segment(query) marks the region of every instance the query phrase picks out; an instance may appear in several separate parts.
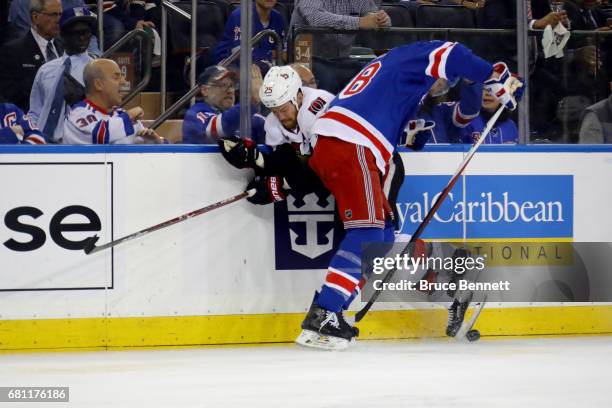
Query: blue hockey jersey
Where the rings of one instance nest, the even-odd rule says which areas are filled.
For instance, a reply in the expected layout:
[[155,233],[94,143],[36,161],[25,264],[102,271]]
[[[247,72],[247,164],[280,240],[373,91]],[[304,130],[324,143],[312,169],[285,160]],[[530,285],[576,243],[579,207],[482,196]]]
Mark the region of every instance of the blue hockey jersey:
[[[498,121],[494,127],[491,130],[483,143],[488,144],[499,144],[518,143],[518,129],[515,123],[511,118],[508,118],[502,122]],[[472,144],[480,138],[481,134],[486,126],[488,119],[479,114],[469,125],[462,129],[462,137],[463,143],[468,143]]]
[[[226,23],[223,35],[219,41],[214,51],[213,62],[215,65],[225,58],[229,56],[233,49],[240,46],[240,41],[241,17],[240,8],[236,8],[230,15]],[[280,13],[275,10],[271,11],[268,27],[264,27],[255,9],[255,5],[253,5],[253,25],[252,34],[254,35],[265,29],[273,29],[280,37],[282,41],[284,37],[285,24],[283,18]],[[272,52],[275,48],[276,44],[273,38],[268,36],[255,45],[253,49],[252,56],[254,61],[264,60],[269,61],[273,60]]]
[[481,83],[489,78],[493,70],[493,65],[475,55],[467,48],[460,44],[451,42],[432,41],[430,42],[419,42],[395,48],[368,64],[343,90],[330,104],[327,112],[315,123],[314,132],[320,135],[331,136],[353,143],[368,147],[375,157],[378,168],[385,174],[385,167],[393,153],[408,121],[415,118],[419,104],[438,78],[445,78],[451,83],[461,78]]
[[[182,143],[187,144],[216,144],[219,137],[238,136],[240,125],[240,105],[236,104],[224,112],[220,112],[204,102],[200,102],[195,104],[189,109],[185,115],[182,127],[183,139]],[[265,119],[262,115],[254,114],[251,123],[252,131],[249,137],[257,143],[265,143],[265,138],[264,125]]]
[[[45,140],[40,130],[33,125],[27,118],[21,109],[15,105],[8,103],[0,103],[0,144],[45,144]],[[13,126],[21,126],[24,132],[23,136],[14,132],[11,128]]]
[[447,102],[441,103],[434,106],[430,109],[422,109],[419,113],[418,117],[422,119],[433,121],[435,123],[435,127],[427,131],[429,134],[428,143],[463,143],[464,130],[479,114],[482,103],[483,83],[473,83],[469,84],[465,82],[461,84],[461,95],[459,101]]

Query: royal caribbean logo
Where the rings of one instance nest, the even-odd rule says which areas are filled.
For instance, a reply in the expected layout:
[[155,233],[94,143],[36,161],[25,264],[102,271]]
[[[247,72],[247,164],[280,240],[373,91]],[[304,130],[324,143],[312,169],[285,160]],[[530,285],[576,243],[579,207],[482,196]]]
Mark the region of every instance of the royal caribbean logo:
[[[464,179],[461,177],[424,232],[424,238],[439,239],[450,239],[463,238],[465,232],[466,238],[573,238],[573,175],[476,175],[465,177],[465,191],[463,185]],[[402,233],[412,234],[420,224],[451,176],[407,176],[398,197],[398,207]]]
[[316,269],[326,269],[343,235],[343,230],[341,224],[335,221],[333,197],[329,197],[326,201],[322,201],[314,194],[308,194],[303,201],[297,200],[292,196],[288,196],[286,201],[275,203],[275,257],[277,270]]

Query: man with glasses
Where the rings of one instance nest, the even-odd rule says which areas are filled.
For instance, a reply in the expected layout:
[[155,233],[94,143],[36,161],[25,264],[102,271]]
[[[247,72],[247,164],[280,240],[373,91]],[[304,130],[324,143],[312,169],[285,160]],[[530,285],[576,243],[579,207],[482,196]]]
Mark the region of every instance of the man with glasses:
[[[23,35],[29,30],[32,23],[31,17],[32,3],[37,0],[12,0],[10,5],[8,18],[11,36],[13,38]],[[61,8],[59,12],[66,9],[85,7],[87,6],[83,0],[61,0]],[[89,47],[88,48],[89,52],[97,56],[101,56],[97,38],[94,34],[90,39]],[[58,18],[57,11],[51,14],[47,16]],[[105,31],[108,23],[105,19]]]
[[[236,136],[240,126],[240,105],[235,103],[237,84],[237,74],[223,67],[215,65],[207,68],[198,78],[198,82],[203,101],[195,104],[189,109],[185,115],[183,123],[183,143],[190,144],[216,144],[218,138]],[[255,141],[263,143],[264,135],[264,118],[258,114],[254,114],[252,118],[252,131],[250,135],[243,135]],[[257,66],[253,66],[252,73],[252,111],[257,112],[259,86],[261,85],[261,74]]]
[[[68,110],[64,97],[69,89],[78,89],[84,87],[83,72],[85,67],[93,58],[88,54],[87,49],[96,21],[96,19],[87,8],[64,9],[59,23],[61,36],[66,51],[62,56],[42,65],[35,78],[30,97],[30,108],[28,116],[38,128],[42,130],[47,142],[56,143],[61,143],[63,135],[63,122]],[[78,95],[77,100],[83,95]]]
[[58,40],[60,30],[59,21],[61,14],[61,0],[32,0],[30,7],[32,25],[28,32],[21,37],[5,45],[0,50],[0,60],[4,64],[0,72],[0,92],[6,100],[12,102],[24,111],[28,112],[30,92],[36,73],[43,64],[56,58],[63,53],[63,47]]

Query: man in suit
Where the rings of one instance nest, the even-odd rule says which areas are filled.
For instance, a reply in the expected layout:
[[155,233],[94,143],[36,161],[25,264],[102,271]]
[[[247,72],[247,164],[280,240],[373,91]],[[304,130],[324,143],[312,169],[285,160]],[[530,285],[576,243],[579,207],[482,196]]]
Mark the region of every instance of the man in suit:
[[59,22],[62,11],[60,0],[31,0],[31,11],[32,27],[24,36],[4,45],[0,50],[0,61],[2,61],[2,68],[0,72],[0,91],[6,100],[10,101],[26,112],[29,110],[30,93],[35,76],[40,67],[46,62],[50,61],[62,55],[63,49],[58,40],[60,30]]

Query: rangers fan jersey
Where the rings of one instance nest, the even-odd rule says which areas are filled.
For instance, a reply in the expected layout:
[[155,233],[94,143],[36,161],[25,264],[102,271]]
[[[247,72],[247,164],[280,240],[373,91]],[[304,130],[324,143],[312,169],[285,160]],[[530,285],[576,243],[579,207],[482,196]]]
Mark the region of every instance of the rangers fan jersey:
[[318,119],[312,130],[319,135],[333,136],[349,142],[369,147],[376,159],[377,165],[383,174],[388,163],[409,120],[415,118],[419,104],[438,78],[443,78],[452,83],[461,78],[481,83],[489,78],[493,70],[493,65],[476,56],[467,48],[458,43],[450,42],[433,41],[429,42],[419,42],[395,48],[368,64],[343,90],[330,104],[327,112]]
[[316,136],[312,131],[316,118],[322,114],[326,105],[334,98],[334,95],[324,90],[315,89],[307,87],[302,87],[303,99],[297,118],[298,125],[297,129],[289,130],[285,128],[273,113],[269,113],[265,121],[265,144],[274,147],[286,143],[292,143],[299,144],[300,148],[300,154],[305,155],[311,153],[311,147],[316,143]]
[[[505,120],[499,120],[486,137],[483,143],[488,144],[499,144],[518,143],[518,129],[515,123],[510,117]],[[480,137],[485,128],[489,118],[482,113],[469,124],[469,125],[462,129],[463,137],[463,143],[475,143]]]
[[[182,128],[183,136],[183,143],[188,144],[215,144],[220,137],[238,136],[240,125],[240,105],[236,104],[224,112],[220,112],[204,102],[194,104],[185,115]],[[264,135],[264,116],[257,114],[253,114],[251,122],[252,131],[250,138],[257,143],[263,143]]]
[[132,123],[127,113],[121,109],[114,110],[109,112],[95,105],[86,99],[74,105],[64,123],[63,144],[130,144],[143,141],[143,139],[136,135],[139,131],[145,128],[140,122]]
[[[39,129],[35,127],[19,107],[9,103],[0,103],[0,144],[46,144],[43,136]],[[14,132],[11,128],[11,126],[21,126],[24,132],[23,136]]]
[[446,102],[438,104],[428,109],[426,108],[420,111],[418,117],[426,120],[430,120],[435,123],[435,127],[427,131],[429,134],[428,143],[464,143],[463,138],[465,128],[478,116],[482,104],[483,86],[481,83],[469,83],[463,82],[461,85],[461,94],[460,101]]

